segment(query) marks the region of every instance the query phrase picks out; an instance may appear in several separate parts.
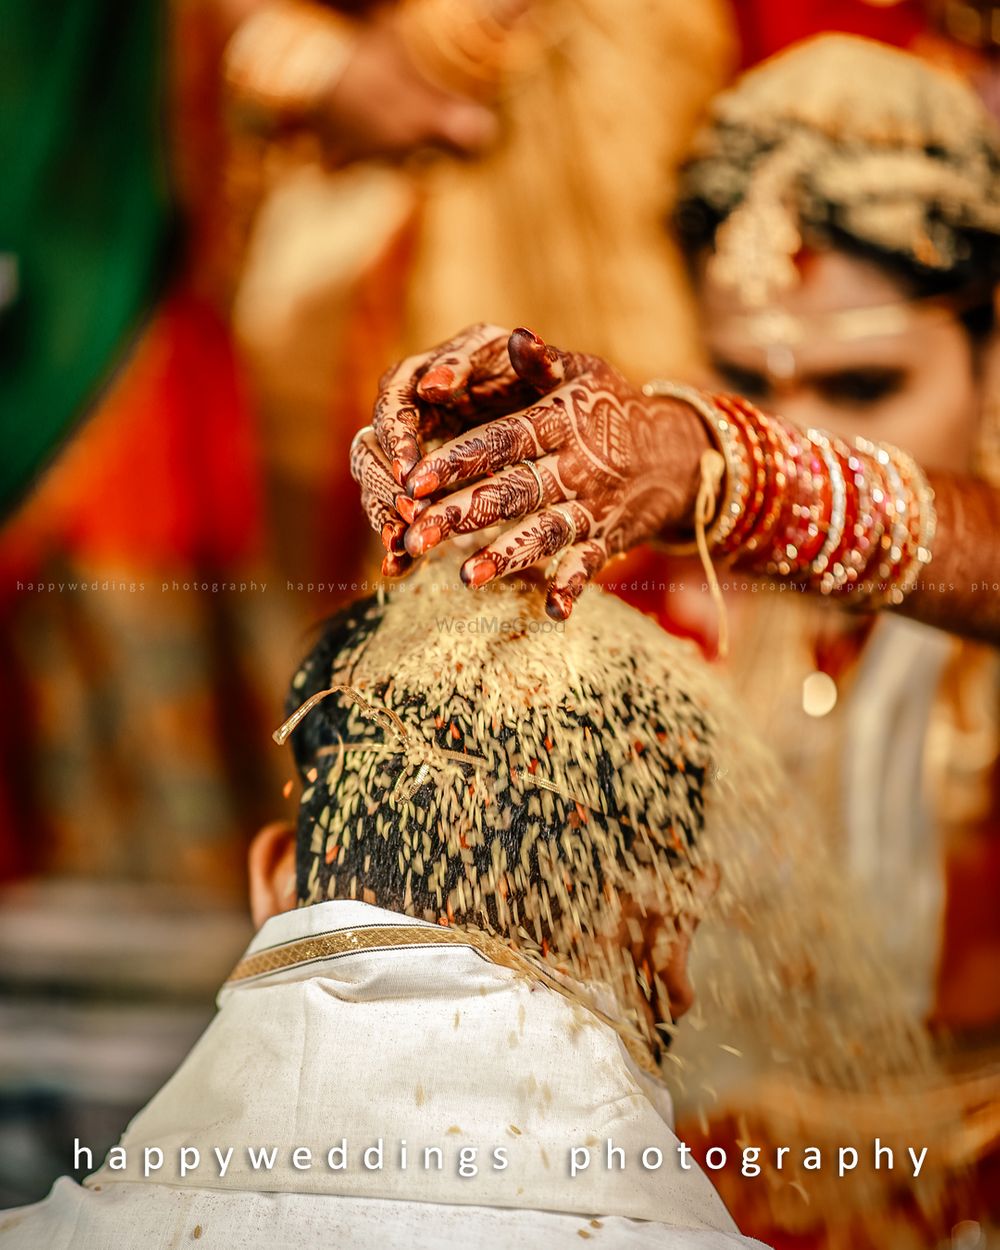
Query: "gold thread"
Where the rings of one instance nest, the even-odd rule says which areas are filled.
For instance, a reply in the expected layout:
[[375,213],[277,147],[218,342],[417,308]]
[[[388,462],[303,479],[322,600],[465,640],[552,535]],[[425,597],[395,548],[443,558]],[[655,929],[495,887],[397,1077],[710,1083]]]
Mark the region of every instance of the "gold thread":
[[272,735],[273,740],[280,746],[284,744],[295,729],[312,709],[330,695],[340,693],[347,695],[359,708],[365,716],[386,729],[397,734],[402,744],[406,744],[408,735],[406,727],[398,715],[390,709],[376,708],[359,691],[348,685],[334,685],[329,688],[316,692],[288,717]]
[[[415,747],[419,753],[439,757],[450,762],[469,765],[475,768],[488,767],[488,761],[481,756],[453,751],[422,741],[418,743],[413,742],[405,725],[396,713],[390,710],[377,708],[352,686],[336,685],[311,695],[271,736],[278,745],[284,745],[290,735],[312,709],[332,693],[348,694],[366,717],[397,734],[404,754],[409,754]],[[340,759],[346,751],[379,750],[394,752],[388,743],[372,742],[339,742],[335,745],[323,747],[316,752],[316,757],[336,754]],[[573,794],[544,779],[525,773],[526,782],[582,805],[595,812],[600,809],[584,803]],[[430,768],[430,761],[424,758],[419,764],[417,775],[404,797],[408,799],[426,779]],[[397,780],[392,797],[396,797],[405,772]]]
[[727,610],[718,577],[709,551],[707,530],[717,509],[720,489],[726,466],[723,454],[712,449],[708,449],[702,453],[700,461],[701,478],[695,504],[695,536],[698,552],[718,618],[718,634],[717,657],[723,659],[727,658],[729,651],[729,630]]

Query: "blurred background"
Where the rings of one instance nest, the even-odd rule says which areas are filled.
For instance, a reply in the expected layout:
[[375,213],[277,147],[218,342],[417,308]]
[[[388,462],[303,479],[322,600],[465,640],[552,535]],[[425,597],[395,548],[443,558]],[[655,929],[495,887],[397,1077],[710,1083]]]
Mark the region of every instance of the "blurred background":
[[[988,4],[902,0],[404,0],[383,5],[237,0],[5,0],[0,9],[0,118],[6,183],[0,214],[0,882],[0,1206],[33,1201],[73,1165],[75,1136],[101,1155],[187,1051],[212,1014],[214,993],[250,937],[243,866],[248,840],[264,822],[291,814],[288,761],[269,736],[282,718],[286,684],[315,624],[341,603],[373,589],[383,554],[359,507],[346,453],[387,363],[480,320],[529,325],[550,340],[610,357],[632,377],[698,377],[704,361],[685,262],[668,228],[677,171],[710,98],[742,70],[805,36],[830,29],[863,34],[956,68],[995,111],[1000,10]],[[995,927],[995,838],[959,864],[985,897],[965,894],[967,928]],[[667,618],[663,569],[641,552],[615,574],[634,603]],[[997,980],[999,936],[993,933],[967,977],[970,1003]],[[982,1020],[958,1005],[959,1023],[981,1031]]]

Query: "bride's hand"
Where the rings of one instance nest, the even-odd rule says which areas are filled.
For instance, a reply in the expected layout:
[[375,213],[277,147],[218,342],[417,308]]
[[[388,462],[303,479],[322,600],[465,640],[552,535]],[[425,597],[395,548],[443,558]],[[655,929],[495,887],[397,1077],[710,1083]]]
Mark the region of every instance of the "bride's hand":
[[516,375],[507,350],[510,331],[496,326],[478,323],[422,355],[409,357],[389,368],[380,380],[372,424],[358,432],[351,447],[351,472],[361,489],[362,504],[374,529],[381,534],[387,553],[382,572],[389,577],[401,574],[411,562],[402,542],[408,525],[419,510],[403,489],[408,474],[421,459],[427,440],[449,438],[470,427],[523,408],[539,397],[542,390]]
[[[473,587],[559,555],[545,602],[550,616],[565,620],[584,586],[613,554],[690,523],[697,491],[700,454],[709,444],[700,419],[682,401],[643,395],[601,358],[556,350],[524,328],[508,336],[494,327],[476,327],[429,354],[403,362],[383,378],[372,429],[356,440],[353,465],[371,521],[381,530],[389,553],[383,571],[392,573],[454,534],[470,534],[505,521],[516,522],[462,564],[462,578]],[[424,454],[425,439],[446,436],[444,444]]]

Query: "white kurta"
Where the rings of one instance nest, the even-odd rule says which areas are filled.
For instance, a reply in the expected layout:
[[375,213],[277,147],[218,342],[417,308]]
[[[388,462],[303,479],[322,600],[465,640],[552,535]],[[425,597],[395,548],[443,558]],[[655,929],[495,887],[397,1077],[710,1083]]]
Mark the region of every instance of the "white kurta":
[[[435,945],[436,927],[360,903],[323,903],[272,918],[254,938],[247,957],[263,954],[276,969],[225,985],[219,996],[220,1011],[179,1071],[132,1122],[106,1163],[80,1186],[63,1178],[43,1203],[0,1215],[1,1250],[126,1250],[130,1247],[315,1247],[574,1246],[589,1238],[605,1246],[708,1250],[754,1244],[741,1237],[707,1177],[689,1160],[682,1166],[666,1088],[634,1066],[615,1032],[559,995],[491,962],[471,947]],[[426,930],[428,944],[350,949],[354,936],[402,926]]]

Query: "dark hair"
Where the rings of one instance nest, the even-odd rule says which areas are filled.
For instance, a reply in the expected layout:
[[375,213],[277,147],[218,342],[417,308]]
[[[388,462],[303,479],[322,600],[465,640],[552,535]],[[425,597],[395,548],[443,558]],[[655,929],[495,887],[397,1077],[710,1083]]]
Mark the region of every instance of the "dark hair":
[[[476,802],[467,792],[473,765],[460,765],[448,781],[434,775],[414,788],[405,803],[389,801],[408,763],[403,752],[380,754],[363,772],[347,837],[332,849],[326,841],[333,806],[344,800],[341,772],[331,768],[342,742],[384,741],[384,729],[361,715],[349,698],[330,694],[303,718],[290,739],[304,788],[298,812],[296,870],[299,903],[335,896],[373,894],[379,905],[432,919],[444,915],[448,897],[464,878],[484,878],[500,850],[510,865],[520,865],[524,887],[537,886],[545,869],[539,862],[540,850],[570,866],[566,833],[576,831],[574,854],[591,854],[595,874],[599,874],[597,829],[610,834],[625,856],[634,854],[635,831],[630,829],[617,767],[608,748],[612,736],[640,723],[652,739],[658,789],[669,792],[673,849],[664,848],[668,860],[694,844],[704,824],[705,748],[711,734],[704,714],[683,692],[654,692],[633,661],[634,682],[616,695],[614,709],[602,707],[602,691],[592,691],[596,717],[564,700],[546,722],[550,734],[588,732],[587,768],[596,782],[601,810],[584,810],[572,796],[522,784],[506,770],[513,730],[505,724],[490,730],[500,764],[490,780],[491,797],[504,817],[469,846],[450,845],[449,830],[433,827],[442,786],[459,788],[461,802]],[[387,607],[373,596],[341,611],[329,621],[295,678],[287,700],[289,714],[333,682],[350,682],[344,659],[357,654],[378,630]],[[407,709],[415,710],[414,722],[433,725],[436,746],[454,752],[481,750],[481,726],[477,736],[477,710],[466,697],[457,695],[443,707],[427,708],[416,695],[394,705],[407,720]],[[374,705],[385,697],[388,681],[364,691]]]

